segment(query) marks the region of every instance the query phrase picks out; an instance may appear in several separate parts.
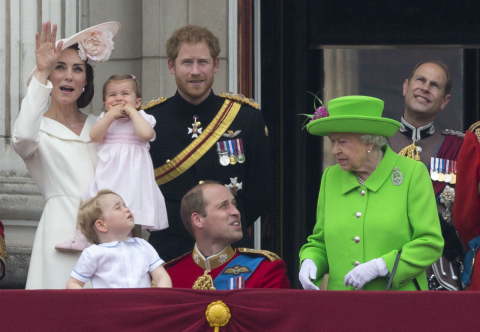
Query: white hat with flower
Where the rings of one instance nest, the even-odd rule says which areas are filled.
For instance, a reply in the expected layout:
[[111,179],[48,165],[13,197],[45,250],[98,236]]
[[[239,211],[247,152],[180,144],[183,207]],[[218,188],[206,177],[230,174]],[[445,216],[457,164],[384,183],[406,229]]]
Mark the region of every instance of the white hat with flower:
[[[85,61],[93,67],[100,62],[104,62],[108,60],[114,48],[114,44],[113,40],[120,30],[121,26],[119,22],[111,21],[110,22],[102,23],[88,28],[77,33],[70,37],[56,41],[56,45],[61,41],[63,41],[62,50],[63,50],[75,44],[78,44],[78,49],[79,57],[84,61]],[[36,67],[35,66],[27,81],[27,86],[29,85]]]

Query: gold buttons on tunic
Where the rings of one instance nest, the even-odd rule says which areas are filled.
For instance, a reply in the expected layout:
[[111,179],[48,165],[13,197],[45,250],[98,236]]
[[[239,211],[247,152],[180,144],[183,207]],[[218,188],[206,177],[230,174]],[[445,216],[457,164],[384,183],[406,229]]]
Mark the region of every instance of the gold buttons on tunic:
[[354,215],[358,218],[360,218],[362,215],[362,213],[360,212],[358,212]]
[[360,193],[361,196],[364,196],[365,194],[365,190],[361,190]]
[[355,243],[359,243],[360,241],[360,237],[356,236],[354,239]]

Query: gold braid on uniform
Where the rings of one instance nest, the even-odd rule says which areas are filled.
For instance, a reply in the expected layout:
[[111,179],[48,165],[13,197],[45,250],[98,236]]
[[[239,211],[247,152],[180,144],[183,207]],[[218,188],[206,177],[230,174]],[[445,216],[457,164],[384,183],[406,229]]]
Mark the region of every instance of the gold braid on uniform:
[[166,101],[168,99],[165,97],[157,97],[153,99],[142,104],[141,106],[141,110],[145,110],[152,107],[157,105]]
[[223,93],[219,94],[219,97],[237,101],[244,104],[247,104],[256,109],[260,108],[259,107],[258,103],[253,100],[253,99],[245,97],[244,95],[240,94],[235,94],[232,92],[225,92],[227,93]]
[[237,248],[237,249],[240,253],[255,254],[260,256],[264,256],[270,260],[271,261],[279,260],[281,259],[279,256],[272,252],[266,250],[262,250],[247,248]]
[[479,141],[480,143],[480,121],[479,121],[470,126],[469,131],[473,133],[477,136],[477,138]]
[[192,288],[192,289],[203,290],[216,290],[216,289],[213,284],[213,280],[211,276],[208,274],[209,270],[205,270],[204,275],[198,278],[195,282]]
[[411,159],[413,159],[417,161],[420,161],[421,159],[418,153],[418,148],[415,144],[415,140],[413,140],[412,144],[407,146],[401,150],[398,154],[398,155],[403,156],[405,156]]

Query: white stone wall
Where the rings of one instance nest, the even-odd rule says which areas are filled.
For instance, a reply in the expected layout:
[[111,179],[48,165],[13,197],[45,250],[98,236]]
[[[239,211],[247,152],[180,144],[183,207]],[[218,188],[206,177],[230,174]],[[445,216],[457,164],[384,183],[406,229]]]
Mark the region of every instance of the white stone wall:
[[220,67],[215,77],[214,90],[217,94],[229,90],[229,76],[228,51],[233,29],[229,25],[229,16],[236,15],[236,0],[217,0],[0,0],[0,219],[5,223],[6,242],[10,257],[7,277],[0,284],[0,288],[24,287],[29,257],[35,232],[44,204],[44,199],[31,179],[23,162],[11,147],[11,133],[26,91],[26,80],[35,65],[35,32],[40,31],[42,22],[48,20],[59,25],[59,37],[69,36],[84,28],[108,21],[119,21],[123,27],[115,40],[115,49],[109,61],[98,65],[94,70],[95,96],[92,102],[84,111],[88,113],[100,114],[102,106],[102,87],[105,80],[113,74],[126,73],[135,75],[142,84],[144,101],[160,96],[172,96],[176,90],[175,80],[168,70],[165,49],[166,40],[174,30],[187,24],[196,24],[208,27],[221,40]]

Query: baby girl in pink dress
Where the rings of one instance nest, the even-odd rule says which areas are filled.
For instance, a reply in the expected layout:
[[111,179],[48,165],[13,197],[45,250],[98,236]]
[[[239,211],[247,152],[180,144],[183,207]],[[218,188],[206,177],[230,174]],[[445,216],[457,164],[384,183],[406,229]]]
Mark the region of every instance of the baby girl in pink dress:
[[[140,84],[133,75],[118,74],[110,77],[103,86],[103,98],[105,111],[100,114],[96,123],[90,131],[90,137],[92,141],[100,143],[98,149],[98,162],[95,177],[89,188],[82,198],[83,202],[97,195],[98,191],[104,189],[109,189],[119,194],[135,216],[136,224],[141,224],[143,229],[160,230],[168,227],[168,222],[164,198],[155,180],[153,166],[149,151],[149,141],[155,140],[155,132],[153,128],[156,123],[154,117],[138,109],[141,104],[141,93]],[[86,246],[86,241],[78,226],[74,238],[56,246],[57,250],[70,251],[82,251]]]

